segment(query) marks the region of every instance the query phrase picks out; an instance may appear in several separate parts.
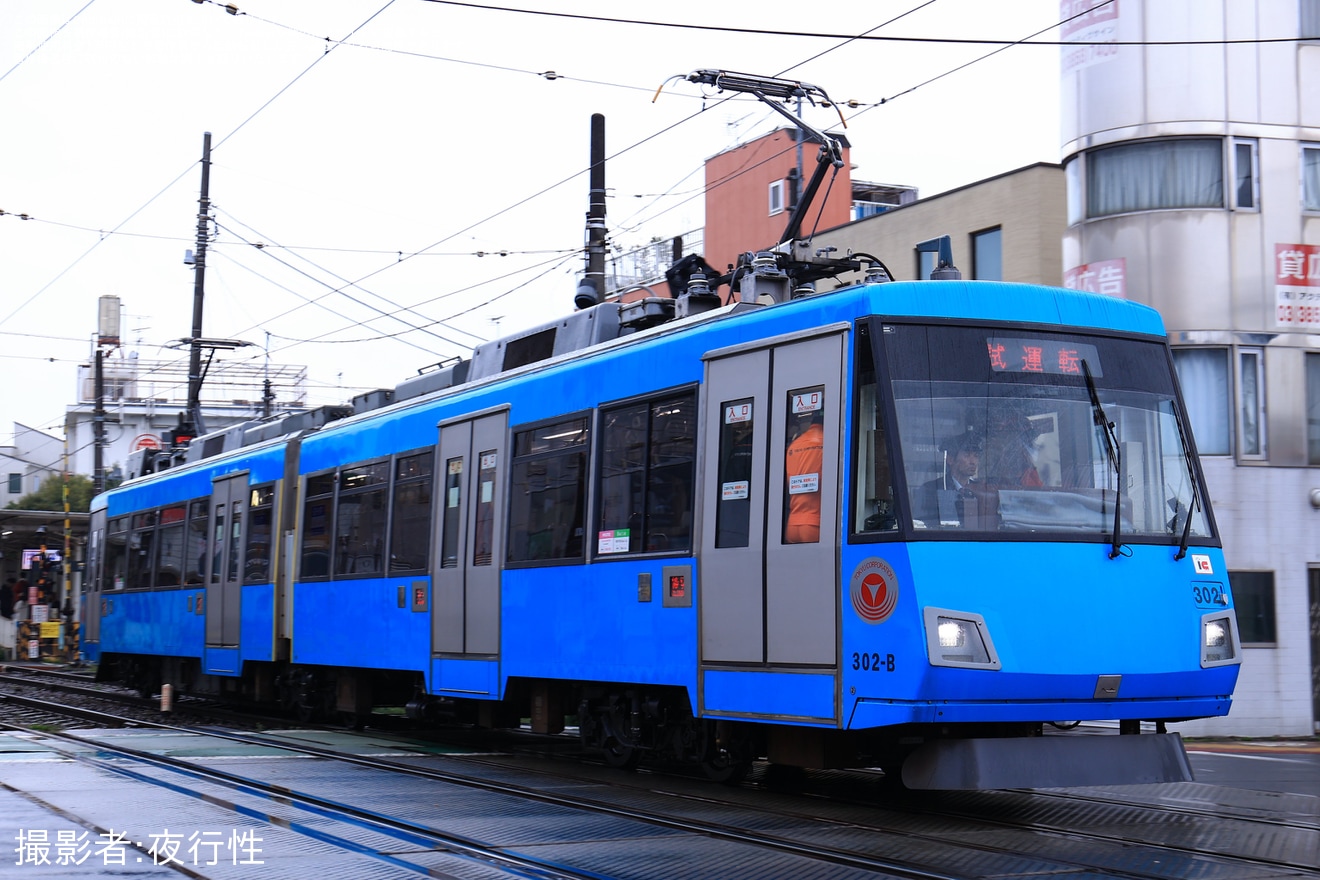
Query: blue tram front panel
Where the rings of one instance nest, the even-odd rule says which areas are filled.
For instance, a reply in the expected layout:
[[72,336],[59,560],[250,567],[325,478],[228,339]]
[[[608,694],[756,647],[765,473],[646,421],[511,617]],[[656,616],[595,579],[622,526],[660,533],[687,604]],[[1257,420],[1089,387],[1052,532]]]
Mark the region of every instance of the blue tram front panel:
[[[1096,719],[1172,719],[1226,714],[1241,658],[1226,573],[1163,337],[1144,332],[1107,333],[1043,326],[872,319],[841,329],[826,327],[708,354],[705,417],[707,461],[701,572],[701,711],[708,715],[826,726],[867,727],[916,722],[1021,722]],[[806,424],[792,425],[807,396],[821,400],[824,447],[844,450],[843,469],[816,463],[805,478],[793,474],[791,448]],[[803,537],[790,526],[795,490],[815,492],[821,543]],[[837,376],[846,366],[852,393],[842,395]]]
[[1163,337],[1024,326],[935,324],[889,320],[871,322],[871,347],[857,350],[856,446],[848,538],[843,545],[843,680],[850,727],[898,723],[1184,718],[1227,714],[1240,658],[1226,573]]
[[[1104,546],[1059,543],[986,546],[962,543],[928,543],[850,548],[851,576],[844,586],[843,677],[848,728],[907,723],[1026,722],[1119,719],[1173,719],[1227,714],[1237,673],[1234,620],[1227,606],[1226,576],[1219,551],[1208,547],[1176,562],[1171,547],[1140,546],[1120,562],[1108,560]],[[1223,619],[1229,657],[1206,649],[1207,625]],[[1140,574],[1115,578],[1105,569],[1113,564]]]

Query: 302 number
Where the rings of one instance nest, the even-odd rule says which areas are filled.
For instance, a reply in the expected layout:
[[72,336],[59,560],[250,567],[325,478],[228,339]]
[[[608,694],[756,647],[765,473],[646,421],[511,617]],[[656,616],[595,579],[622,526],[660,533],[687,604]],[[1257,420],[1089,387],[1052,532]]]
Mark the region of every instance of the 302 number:
[[1215,585],[1193,585],[1194,600],[1197,604],[1204,605],[1217,605],[1226,604],[1224,600],[1224,595],[1222,587]]
[[860,671],[879,671],[894,672],[896,664],[895,655],[891,654],[882,655],[877,652],[867,653],[855,651],[852,655],[852,669]]

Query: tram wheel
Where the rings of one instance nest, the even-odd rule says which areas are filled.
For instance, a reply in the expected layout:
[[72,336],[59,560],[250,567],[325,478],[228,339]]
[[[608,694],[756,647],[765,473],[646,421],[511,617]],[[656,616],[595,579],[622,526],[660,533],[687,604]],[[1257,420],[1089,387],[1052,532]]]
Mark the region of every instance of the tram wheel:
[[701,768],[708,779],[718,783],[732,785],[739,783],[746,778],[751,769],[751,761],[739,759],[726,752],[722,752],[716,758],[701,761]]
[[608,765],[617,769],[628,770],[635,770],[642,759],[640,750],[634,747],[625,745],[615,738],[609,738],[603,747],[604,760]]

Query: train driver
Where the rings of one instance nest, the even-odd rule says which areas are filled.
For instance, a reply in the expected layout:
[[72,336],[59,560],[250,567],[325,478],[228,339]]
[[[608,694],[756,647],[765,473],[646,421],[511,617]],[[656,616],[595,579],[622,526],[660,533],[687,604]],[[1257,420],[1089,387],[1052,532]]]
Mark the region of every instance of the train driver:
[[969,509],[975,507],[975,489],[979,488],[978,473],[984,444],[979,432],[969,427],[966,431],[943,440],[938,446],[942,454],[943,467],[940,475],[922,485],[913,495],[913,515],[919,527],[957,527],[964,523]]

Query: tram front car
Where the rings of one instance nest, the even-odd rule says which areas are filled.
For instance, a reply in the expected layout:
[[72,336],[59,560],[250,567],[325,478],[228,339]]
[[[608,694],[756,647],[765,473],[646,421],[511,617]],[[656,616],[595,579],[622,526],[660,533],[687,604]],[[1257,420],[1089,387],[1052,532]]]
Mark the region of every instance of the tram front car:
[[1179,736],[1164,729],[1167,722],[1227,714],[1239,668],[1240,649],[1227,574],[1160,318],[1146,307],[1069,292],[1020,287],[1008,300],[1022,323],[943,319],[873,318],[861,325],[857,340],[849,536],[841,543],[843,700],[848,729],[871,731],[877,756],[901,771],[909,787],[952,789],[1174,781],[1192,777]]

